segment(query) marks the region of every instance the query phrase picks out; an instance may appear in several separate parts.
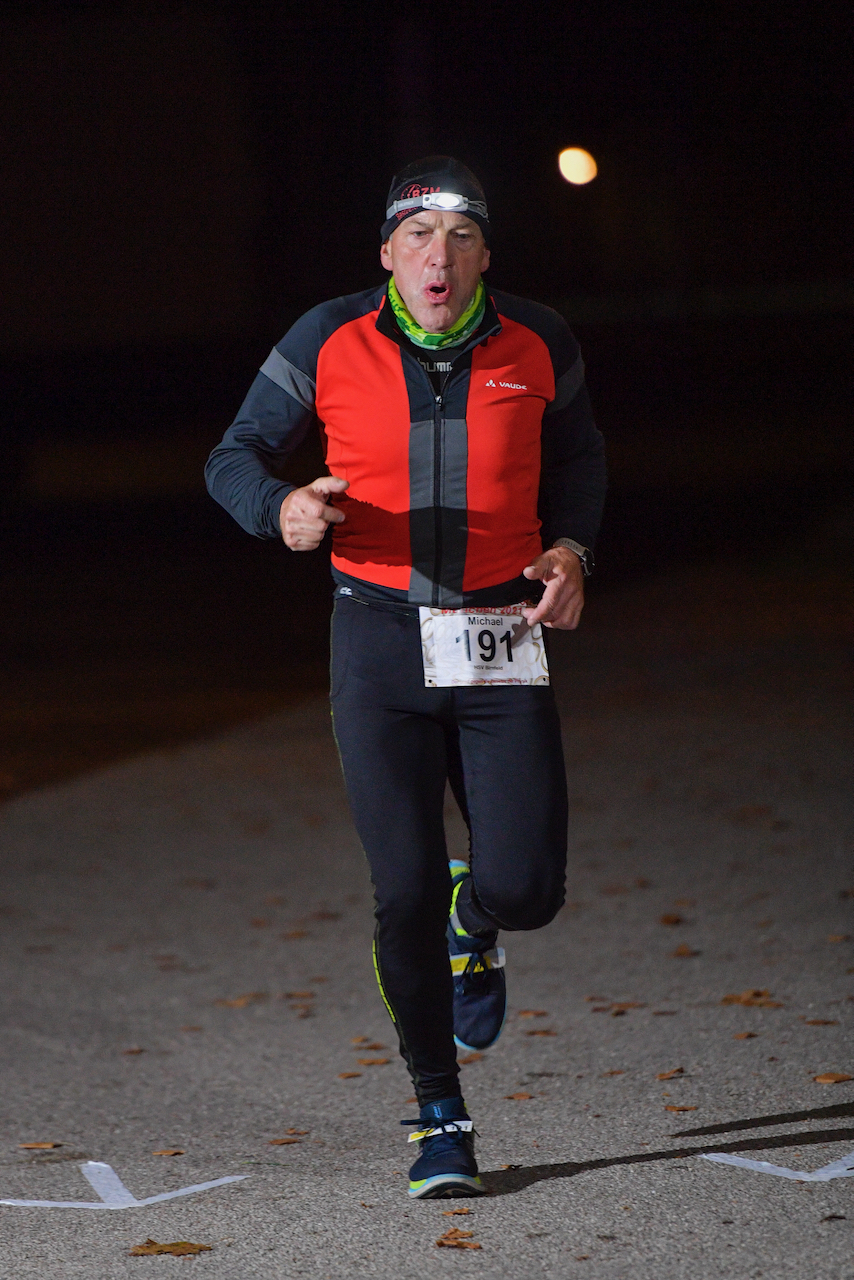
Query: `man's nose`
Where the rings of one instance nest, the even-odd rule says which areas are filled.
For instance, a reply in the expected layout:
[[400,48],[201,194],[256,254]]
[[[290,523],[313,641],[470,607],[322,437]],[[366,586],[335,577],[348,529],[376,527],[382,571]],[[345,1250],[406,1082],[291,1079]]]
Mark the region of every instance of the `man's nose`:
[[453,244],[447,232],[443,229],[438,229],[432,238],[431,244],[430,265],[439,268],[450,266],[453,260]]

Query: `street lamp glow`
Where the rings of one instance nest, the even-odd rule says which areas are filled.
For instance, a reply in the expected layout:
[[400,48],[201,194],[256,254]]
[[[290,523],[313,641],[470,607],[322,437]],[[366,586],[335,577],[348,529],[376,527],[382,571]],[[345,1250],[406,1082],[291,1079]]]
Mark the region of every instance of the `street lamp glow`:
[[566,181],[574,185],[583,185],[590,182],[596,177],[598,170],[595,160],[589,152],[580,148],[572,147],[563,150],[559,155],[558,162],[560,173]]

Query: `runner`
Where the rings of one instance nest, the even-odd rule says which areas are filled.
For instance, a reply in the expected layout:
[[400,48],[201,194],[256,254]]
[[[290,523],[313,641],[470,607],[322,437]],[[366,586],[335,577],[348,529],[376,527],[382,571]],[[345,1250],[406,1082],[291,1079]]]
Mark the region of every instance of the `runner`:
[[[334,727],[353,816],[369,862],[376,902],[375,969],[382,997],[395,1026],[421,1109],[413,1136],[420,1153],[410,1172],[411,1197],[480,1195],[472,1125],[460,1091],[455,1045],[478,1051],[496,1043],[506,1015],[504,952],[497,946],[498,930],[530,930],[549,924],[563,903],[567,836],[566,783],[558,715],[549,681],[541,627],[576,628],[605,493],[604,444],[594,424],[578,345],[560,315],[545,306],[484,287],[491,229],[483,187],[470,169],[449,156],[433,156],[410,165],[393,179],[381,232],[381,263],[392,274],[385,285],[318,305],[296,322],[265,362],[232,426],[206,465],[208,490],[250,534],[283,540],[294,551],[314,550],[332,525],[333,614],[331,687]],[[274,478],[270,469],[293,451],[316,421],[321,429],[329,474],[300,489]],[[447,861],[442,805],[448,780],[469,828],[470,862]]]

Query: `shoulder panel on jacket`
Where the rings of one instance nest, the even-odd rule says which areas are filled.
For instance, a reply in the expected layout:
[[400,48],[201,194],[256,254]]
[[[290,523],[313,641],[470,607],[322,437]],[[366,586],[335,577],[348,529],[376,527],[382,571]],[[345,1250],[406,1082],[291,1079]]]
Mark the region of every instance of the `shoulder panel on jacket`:
[[556,383],[577,364],[580,354],[579,345],[564,318],[555,310],[543,304],[498,290],[489,289],[499,316],[504,316],[531,329],[546,343],[553,363]]
[[[377,310],[386,291],[384,284],[358,293],[339,297],[317,305],[298,319],[273,350],[291,367],[286,371],[289,378],[293,378],[293,370],[303,375],[313,385],[316,381],[318,353],[325,343],[342,325]],[[272,353],[262,369],[268,377],[283,366]],[[290,385],[283,388],[294,394]],[[277,377],[272,377],[273,381],[281,383]]]

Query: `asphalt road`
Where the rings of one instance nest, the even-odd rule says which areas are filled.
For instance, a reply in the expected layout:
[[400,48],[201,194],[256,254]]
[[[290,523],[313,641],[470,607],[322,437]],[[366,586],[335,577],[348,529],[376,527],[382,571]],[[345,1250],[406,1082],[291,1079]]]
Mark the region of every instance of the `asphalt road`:
[[[100,1280],[187,1268],[225,1280],[378,1277],[649,1278],[854,1277],[854,1180],[796,1181],[698,1157],[721,1151],[808,1172],[854,1152],[854,1081],[816,1083],[824,1072],[854,1076],[854,897],[844,614],[835,573],[791,589],[799,567],[777,565],[760,571],[686,570],[612,592],[592,604],[583,630],[561,640],[554,665],[564,721],[571,804],[569,903],[552,926],[533,935],[506,935],[511,1016],[499,1045],[462,1069],[489,1195],[481,1201],[409,1203],[405,1195],[410,1087],[370,972],[371,890],[343,795],[325,700],[319,698],[213,738],[148,754],[11,800],[0,812],[3,1025],[0,1112],[0,1199],[94,1200],[79,1165],[107,1161],[138,1199],[235,1174],[246,1180],[148,1206],[111,1211],[0,1206],[0,1276]],[[128,1256],[148,1238],[210,1245],[194,1259]],[[436,1247],[450,1227],[470,1231],[479,1251]],[[450,852],[464,849],[459,816],[448,810]],[[727,995],[754,991],[757,1004],[721,1003]]]

